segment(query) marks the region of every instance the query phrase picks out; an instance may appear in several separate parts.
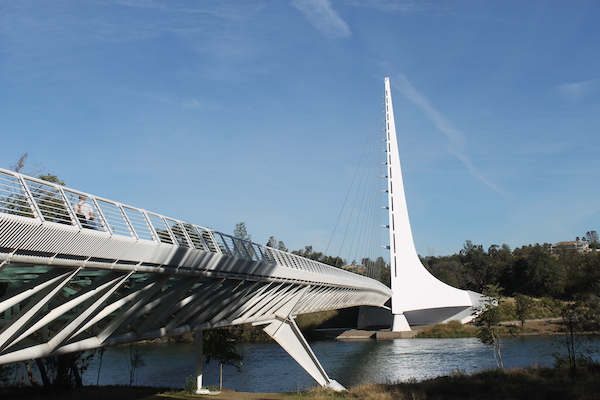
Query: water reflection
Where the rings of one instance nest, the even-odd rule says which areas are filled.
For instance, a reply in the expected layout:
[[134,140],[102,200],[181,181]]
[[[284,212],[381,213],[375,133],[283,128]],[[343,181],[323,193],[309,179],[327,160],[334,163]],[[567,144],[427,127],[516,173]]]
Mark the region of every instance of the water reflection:
[[[420,380],[449,374],[455,371],[461,371],[469,373],[484,369],[495,367],[492,350],[484,346],[474,338],[465,338],[461,339],[407,339],[382,342],[370,342],[356,345],[364,347],[356,352],[356,358],[350,361],[347,368],[337,371],[337,376],[347,384],[363,382],[376,382],[381,383],[403,381],[414,379]],[[503,355],[505,366],[551,365],[552,361],[551,350],[557,344],[554,340],[547,338],[527,338],[506,342],[503,347]]]
[[[312,343],[312,348],[330,376],[347,387],[363,382],[387,383],[415,379],[420,380],[448,374],[459,369],[467,373],[495,367],[491,348],[484,346],[475,338],[457,339],[403,339],[384,341],[325,341]],[[224,387],[238,391],[265,392],[285,392],[314,387],[316,382],[286,353],[275,343],[259,344],[239,344],[238,350],[245,356],[241,374],[231,367],[224,367]],[[136,384],[156,386],[183,387],[186,379],[194,373],[192,344],[172,344],[168,345],[139,345],[145,365],[139,369]],[[524,337],[505,341],[502,350],[505,367],[535,365],[552,365],[552,352],[560,350],[559,338],[550,337]],[[107,349],[100,374],[100,385],[129,384],[128,346]],[[213,362],[205,367],[205,384],[218,385],[218,365]],[[84,376],[85,384],[97,384],[98,359],[94,361]]]

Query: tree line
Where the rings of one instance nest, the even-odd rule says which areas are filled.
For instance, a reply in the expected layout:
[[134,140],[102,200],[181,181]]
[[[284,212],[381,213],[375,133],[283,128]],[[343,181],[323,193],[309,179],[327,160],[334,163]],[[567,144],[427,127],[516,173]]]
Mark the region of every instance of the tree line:
[[424,265],[437,279],[456,287],[481,292],[489,285],[497,285],[503,288],[503,295],[521,294],[536,297],[548,297],[565,300],[572,300],[591,295],[596,296],[600,295],[600,254],[596,231],[589,231],[582,240],[588,243],[591,251],[584,253],[575,248],[563,246],[553,249],[549,243],[520,246],[513,250],[507,245],[492,245],[486,250],[480,245],[476,245],[467,240],[462,249],[454,255],[437,257],[429,256],[421,259]]
[[[502,289],[502,295],[509,296],[520,294],[533,297],[546,297],[563,300],[573,300],[588,296],[600,296],[600,246],[597,231],[588,231],[585,236],[575,239],[589,246],[590,252],[581,252],[576,248],[565,246],[559,246],[553,250],[549,243],[525,245],[512,249],[506,244],[489,246],[487,250],[482,245],[474,244],[468,239],[461,250],[453,255],[421,257],[421,261],[427,270],[440,280],[452,286],[481,293],[490,285],[496,285]],[[315,250],[310,244],[301,249],[291,251],[291,253],[340,268],[348,266],[348,261],[338,257],[330,256]],[[390,287],[390,265],[381,258],[373,261],[367,258],[362,259],[359,263],[352,261],[350,265],[366,265],[375,264],[381,272],[377,278]],[[271,237],[267,245],[286,251],[285,246]]]

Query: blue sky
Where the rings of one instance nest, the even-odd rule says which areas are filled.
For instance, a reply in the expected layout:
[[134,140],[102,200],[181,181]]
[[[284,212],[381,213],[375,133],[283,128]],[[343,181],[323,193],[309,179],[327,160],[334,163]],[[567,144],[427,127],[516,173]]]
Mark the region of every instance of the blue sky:
[[4,0],[0,2],[0,125],[2,152],[0,167],[9,168],[22,153],[29,153],[29,171],[42,166],[45,172],[56,174],[72,188],[229,233],[243,220],[254,241],[264,244],[272,235],[293,250],[310,244],[323,252],[330,238],[367,136],[382,115],[383,77],[391,77],[407,197],[417,250],[422,256],[458,253],[467,239],[486,248],[493,244],[521,245],[574,239],[600,227],[600,50],[600,1],[476,1],[309,0],[269,1]]

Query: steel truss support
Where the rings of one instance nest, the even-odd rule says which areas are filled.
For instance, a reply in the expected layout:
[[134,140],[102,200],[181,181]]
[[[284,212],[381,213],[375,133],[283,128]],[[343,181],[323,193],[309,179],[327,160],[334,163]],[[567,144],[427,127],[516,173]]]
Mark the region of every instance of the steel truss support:
[[306,291],[306,288],[300,291],[275,313],[276,318],[263,329],[271,337],[291,356],[323,387],[337,391],[347,391],[344,387],[336,381],[329,377],[315,355],[292,317],[292,312],[294,308]]

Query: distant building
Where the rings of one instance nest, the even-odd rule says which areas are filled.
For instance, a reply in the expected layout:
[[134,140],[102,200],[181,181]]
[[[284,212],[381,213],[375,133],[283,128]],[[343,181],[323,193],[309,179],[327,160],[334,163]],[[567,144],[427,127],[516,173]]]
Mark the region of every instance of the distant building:
[[594,251],[594,249],[590,248],[589,243],[581,241],[563,241],[551,245],[550,249],[551,253],[555,254],[562,249],[570,250],[572,249],[576,250],[581,253],[588,253]]

